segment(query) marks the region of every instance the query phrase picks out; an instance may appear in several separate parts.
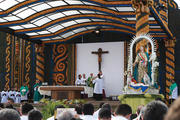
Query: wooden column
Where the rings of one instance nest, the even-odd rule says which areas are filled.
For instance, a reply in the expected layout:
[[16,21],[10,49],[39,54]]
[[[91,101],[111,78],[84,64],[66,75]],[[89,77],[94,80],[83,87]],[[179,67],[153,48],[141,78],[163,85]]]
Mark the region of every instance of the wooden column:
[[[144,35],[145,34],[149,33],[149,16],[150,12],[149,7],[153,5],[153,0],[132,0],[132,4],[136,11],[135,10],[136,14],[136,36]],[[136,46],[136,51],[141,47],[139,46],[143,46],[147,44],[146,40],[143,40],[139,42]]]
[[36,46],[36,80],[41,80],[39,81],[44,82],[44,45],[38,45],[36,44],[35,48]]
[[170,89],[169,89],[172,83],[172,79],[176,78],[175,77],[175,56],[174,58],[175,50],[174,51],[175,44],[175,40],[165,40],[166,54],[165,52],[166,56],[166,94],[165,99],[166,97],[166,102],[168,105],[169,95]]

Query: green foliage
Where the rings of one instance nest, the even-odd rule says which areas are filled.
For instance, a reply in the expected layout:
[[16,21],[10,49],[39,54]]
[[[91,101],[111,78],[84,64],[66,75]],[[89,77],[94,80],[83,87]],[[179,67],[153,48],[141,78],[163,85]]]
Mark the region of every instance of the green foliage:
[[66,108],[69,108],[70,105],[83,104],[85,103],[85,101],[81,99],[68,100],[66,99],[55,101],[51,101],[47,99],[41,99],[41,101],[40,102],[44,104],[45,104],[42,109],[42,112],[44,119],[45,120],[50,117],[54,115],[54,111],[56,106],[58,105],[62,105]]

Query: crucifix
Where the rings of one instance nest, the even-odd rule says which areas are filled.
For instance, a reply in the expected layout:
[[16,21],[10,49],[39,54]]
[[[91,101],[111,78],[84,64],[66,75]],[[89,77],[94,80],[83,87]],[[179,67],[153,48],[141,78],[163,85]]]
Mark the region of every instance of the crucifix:
[[99,48],[98,51],[93,51],[92,54],[97,54],[98,56],[98,62],[99,68],[99,72],[101,72],[101,66],[102,58],[102,54],[109,53],[108,51],[103,51],[102,48]]

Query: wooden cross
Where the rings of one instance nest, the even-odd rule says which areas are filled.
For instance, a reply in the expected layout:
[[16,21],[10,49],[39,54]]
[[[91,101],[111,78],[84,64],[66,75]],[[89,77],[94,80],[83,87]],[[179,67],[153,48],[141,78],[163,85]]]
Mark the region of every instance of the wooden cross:
[[92,54],[97,54],[98,56],[98,62],[99,68],[99,72],[101,72],[101,66],[102,58],[102,54],[109,53],[108,51],[103,51],[102,48],[99,48],[98,51],[93,51]]

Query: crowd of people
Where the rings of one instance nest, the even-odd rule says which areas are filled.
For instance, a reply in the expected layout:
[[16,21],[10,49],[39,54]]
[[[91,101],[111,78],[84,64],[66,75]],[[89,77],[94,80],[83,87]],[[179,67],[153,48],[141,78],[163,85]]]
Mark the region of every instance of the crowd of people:
[[[157,100],[151,102],[146,105],[140,105],[137,109],[137,111],[134,115],[132,112],[132,107],[127,104],[121,104],[117,105],[115,110],[113,110],[110,104],[106,103],[100,103],[99,107],[96,111],[95,108],[92,103],[87,103],[83,105],[77,105],[71,110],[67,110],[65,109],[70,109],[62,105],[58,105],[54,108],[54,112],[55,111],[53,116],[47,119],[48,120],[179,120],[180,116],[180,98],[178,98],[168,109],[168,107],[163,101]],[[0,104],[0,120],[43,120],[43,116],[41,112],[31,104],[25,102],[20,105],[20,108],[14,108],[12,104]],[[64,110],[59,113],[58,110],[59,108],[64,109]]]
[[[5,90],[1,91],[0,96],[0,102],[3,103],[15,103],[28,102],[30,94],[30,91],[27,85],[25,84],[27,83],[23,83],[21,87],[20,88],[20,89],[15,88],[7,89],[9,88],[5,88],[3,89]],[[39,92],[38,89],[40,85],[41,87],[40,81],[38,80],[36,80],[36,82],[34,86],[33,87],[34,90],[33,95],[33,99],[34,103],[38,103],[42,97]]]

